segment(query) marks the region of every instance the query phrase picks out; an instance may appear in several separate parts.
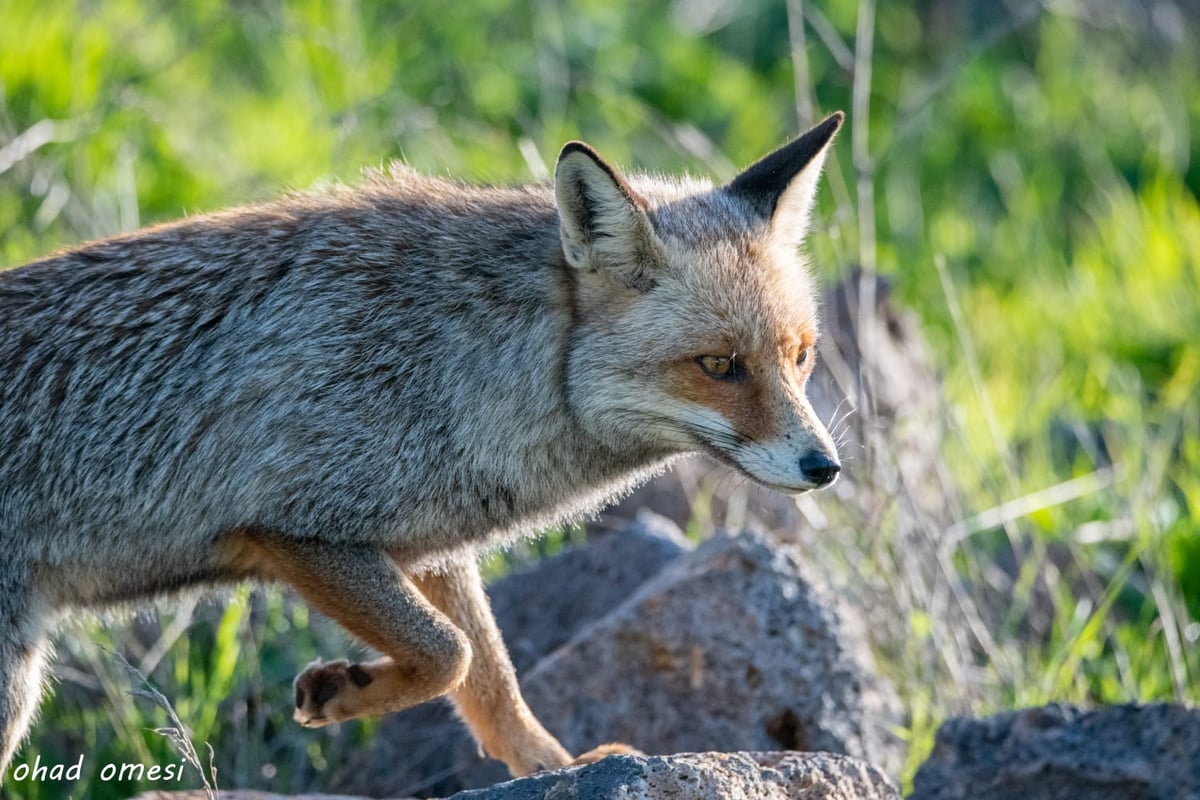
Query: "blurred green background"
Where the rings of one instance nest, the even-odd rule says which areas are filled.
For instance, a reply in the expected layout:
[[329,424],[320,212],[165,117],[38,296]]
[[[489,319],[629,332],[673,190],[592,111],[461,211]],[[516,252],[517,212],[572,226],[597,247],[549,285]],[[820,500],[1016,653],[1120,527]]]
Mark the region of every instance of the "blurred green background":
[[[918,313],[946,394],[951,430],[943,452],[968,517],[947,555],[965,588],[1011,594],[1011,606],[973,649],[979,681],[957,685],[940,672],[929,607],[911,597],[904,645],[880,647],[881,669],[901,688],[911,769],[928,753],[936,724],[950,713],[977,713],[1054,699],[1089,703],[1167,699],[1195,702],[1200,690],[1200,320],[1200,165],[1191,132],[1200,122],[1200,3],[1168,0],[930,0],[914,3],[865,0],[679,0],[615,6],[603,0],[439,3],[0,0],[0,264],[10,267],[78,241],[336,180],[353,183],[361,168],[399,157],[423,171],[499,183],[545,178],[563,141],[584,137],[617,164],[725,177],[834,108],[851,114],[831,162],[811,251],[822,278],[835,279],[861,264],[893,279],[900,302]],[[161,707],[125,696],[138,685],[102,647],[125,652],[170,699],[226,787],[335,788],[340,756],[371,734],[371,722],[313,737],[292,726],[287,688],[295,670],[317,654],[341,654],[350,645],[283,595],[242,593],[229,605],[193,605],[115,628],[93,624],[62,638],[56,690],[18,761],[47,761],[179,763],[170,743],[150,729],[170,723]],[[86,797],[126,797],[136,789],[199,785],[193,770],[181,783],[89,780]],[[4,787],[13,798],[81,797],[68,783],[24,781]],[[1021,554],[1012,581],[996,583],[994,561]]]

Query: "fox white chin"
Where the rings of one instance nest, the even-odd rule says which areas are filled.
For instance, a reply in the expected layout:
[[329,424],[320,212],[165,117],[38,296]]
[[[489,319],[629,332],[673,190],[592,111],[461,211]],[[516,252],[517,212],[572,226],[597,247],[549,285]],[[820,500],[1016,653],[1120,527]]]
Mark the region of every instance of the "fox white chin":
[[768,489],[787,494],[798,495],[833,486],[842,467],[836,454],[823,448],[815,449],[800,457],[793,457],[796,463],[795,470],[779,469],[779,459],[766,458],[760,447],[747,448],[750,452],[731,452],[702,440],[703,452],[756,484]]
[[806,494],[815,490],[827,488],[836,482],[836,478],[828,483],[806,483],[802,485],[788,485],[776,483],[756,477],[751,477],[757,484],[769,489],[785,494],[796,495]]
[[830,487],[837,479],[837,473],[840,469],[840,465],[834,460],[830,462],[833,466],[831,474],[815,479],[800,475],[773,475],[769,476],[749,470],[744,465],[738,464],[739,472],[760,486],[786,494],[798,495]]

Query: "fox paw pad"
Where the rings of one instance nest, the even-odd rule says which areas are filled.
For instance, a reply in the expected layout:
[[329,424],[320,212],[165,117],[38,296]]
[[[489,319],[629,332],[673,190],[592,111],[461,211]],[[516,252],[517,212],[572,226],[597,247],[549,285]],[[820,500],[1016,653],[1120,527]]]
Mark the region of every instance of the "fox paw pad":
[[349,695],[370,684],[374,678],[360,665],[341,660],[329,663],[313,662],[295,679],[294,686],[295,704],[294,719],[305,727],[317,727],[341,721],[352,716],[338,713],[343,703],[335,701],[339,698],[346,700]]

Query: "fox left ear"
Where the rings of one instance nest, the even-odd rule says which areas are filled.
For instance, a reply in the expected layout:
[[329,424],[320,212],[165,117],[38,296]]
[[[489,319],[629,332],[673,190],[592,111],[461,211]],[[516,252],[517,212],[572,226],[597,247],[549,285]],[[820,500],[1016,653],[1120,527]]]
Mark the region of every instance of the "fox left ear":
[[726,191],[748,203],[760,217],[769,222],[772,230],[799,244],[806,230],[814,203],[820,174],[830,143],[844,120],[844,114],[839,110],[788,144],[757,161],[737,176],[725,187]]
[[555,174],[555,191],[563,250],[569,264],[577,269],[607,274],[626,286],[644,292],[654,286],[656,273],[663,263],[662,250],[647,211],[648,205],[626,182],[613,167],[609,165],[589,146],[581,142],[568,142],[559,156]]

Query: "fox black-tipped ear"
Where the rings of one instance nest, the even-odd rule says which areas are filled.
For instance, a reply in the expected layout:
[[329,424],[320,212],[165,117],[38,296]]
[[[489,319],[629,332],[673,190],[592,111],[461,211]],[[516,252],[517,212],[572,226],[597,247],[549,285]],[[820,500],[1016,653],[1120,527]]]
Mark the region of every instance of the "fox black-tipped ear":
[[647,213],[647,204],[610,165],[585,143],[574,141],[565,145],[558,159],[555,175],[555,192],[563,247],[568,263],[579,269],[606,272],[627,286],[643,292],[654,285],[653,273],[662,265],[662,252]]
[[802,135],[756,162],[733,179],[725,188],[727,192],[745,201],[765,220],[769,221],[774,229],[792,234],[797,241],[803,236],[814,203],[819,176],[831,141],[843,122],[844,114],[839,111],[832,114]]

